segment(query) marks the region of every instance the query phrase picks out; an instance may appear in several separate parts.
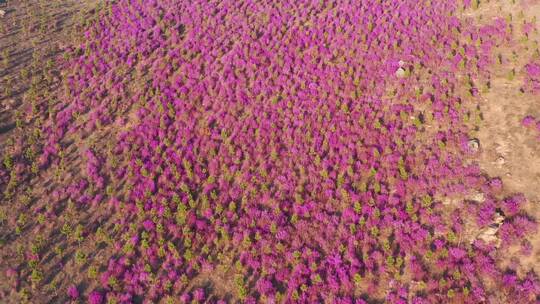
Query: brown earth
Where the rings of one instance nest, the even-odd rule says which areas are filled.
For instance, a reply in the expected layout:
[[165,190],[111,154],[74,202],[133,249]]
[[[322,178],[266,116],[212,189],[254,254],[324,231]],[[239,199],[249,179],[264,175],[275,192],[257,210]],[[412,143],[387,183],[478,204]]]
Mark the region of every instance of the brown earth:
[[[497,54],[501,54],[502,63],[490,68],[491,77],[489,90],[482,92],[479,106],[482,117],[478,131],[473,133],[480,142],[480,152],[476,160],[488,176],[500,177],[503,182],[503,196],[519,193],[523,193],[527,199],[526,211],[540,222],[540,142],[537,132],[524,127],[520,122],[527,115],[540,118],[540,96],[522,91],[525,75],[524,66],[530,61],[539,47],[540,37],[540,1],[500,1],[492,0],[480,5],[477,10],[467,11],[464,16],[472,18],[479,24],[484,24],[496,18],[504,18],[511,24],[513,41],[510,45],[502,45],[493,51]],[[519,269],[523,274],[531,269],[540,274],[540,232],[530,238],[534,248],[531,256],[525,257],[518,255],[518,247],[505,253],[503,265],[514,259],[519,259],[523,265]],[[525,40],[521,30],[524,21],[536,23],[536,30]],[[515,69],[515,77],[508,76]]]
[[[76,148],[73,144],[66,154],[66,172],[59,178],[55,176],[55,168],[41,171],[21,182],[17,187],[13,197],[0,196],[0,303],[66,303],[66,290],[69,285],[78,283],[87,278],[88,268],[104,266],[111,254],[104,242],[91,234],[100,226],[106,231],[110,231],[110,210],[102,207],[84,211],[67,202],[56,205],[50,204],[53,190],[63,185],[80,172],[78,168],[81,161],[74,153]],[[11,153],[18,142],[28,149],[39,139],[29,136],[46,116],[41,116],[35,108],[54,104],[56,92],[60,89],[60,72],[55,59],[61,55],[61,48],[80,39],[81,29],[90,21],[100,0],[40,0],[36,1],[9,1],[7,5],[0,6],[6,13],[0,20],[0,89],[0,154]],[[83,238],[76,240],[73,232],[68,236],[61,233],[64,224],[72,230],[81,225]],[[28,267],[29,253],[38,253],[41,259],[37,267]],[[6,269],[16,270],[16,277],[7,277]],[[54,221],[49,220],[50,214],[57,215]],[[81,291],[88,287],[83,285]]]

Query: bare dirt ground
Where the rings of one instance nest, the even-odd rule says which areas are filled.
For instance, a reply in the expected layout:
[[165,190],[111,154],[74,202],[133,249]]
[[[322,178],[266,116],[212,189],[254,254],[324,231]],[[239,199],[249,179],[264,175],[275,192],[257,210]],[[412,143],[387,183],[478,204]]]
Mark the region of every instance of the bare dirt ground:
[[[58,179],[54,169],[43,170],[19,183],[12,197],[0,196],[0,303],[67,303],[66,290],[69,285],[85,279],[106,262],[111,253],[107,248],[106,232],[99,234],[100,238],[88,236],[100,227],[102,231],[110,231],[110,210],[106,208],[93,209],[85,212],[67,201],[55,205],[54,190],[62,187],[79,173],[80,158],[76,157],[76,148],[73,144],[66,154],[65,167],[69,169]],[[0,7],[6,13],[0,22],[0,154],[11,153],[16,145],[32,148],[39,136],[30,136],[45,117],[40,109],[54,104],[56,93],[61,87],[61,75],[55,59],[60,56],[62,46],[79,41],[85,23],[91,22],[100,1],[90,0],[40,0],[36,1],[12,1]],[[40,255],[41,259],[37,265],[33,265],[30,256],[34,254]],[[7,269],[15,270],[15,275],[8,275]],[[54,213],[54,221],[49,220]],[[87,286],[81,285],[83,291]]]
[[[478,24],[484,24],[496,18],[503,18],[511,24],[513,40],[511,44],[498,47],[494,51],[501,55],[502,61],[491,68],[490,88],[482,92],[479,106],[482,117],[476,136],[479,140],[481,148],[477,160],[487,175],[501,178],[504,184],[502,197],[517,193],[523,193],[528,200],[526,208],[535,219],[540,220],[540,143],[537,132],[524,127],[521,122],[526,115],[540,118],[540,96],[522,90],[525,76],[524,66],[532,59],[539,47],[540,35],[540,1],[490,1],[480,5],[477,10],[466,11],[465,17],[473,18]],[[509,250],[502,262],[507,263],[517,258],[523,263],[522,273],[534,268],[536,273],[540,273],[540,233],[529,239],[533,245],[533,254],[528,257],[518,256],[519,249]],[[533,22],[536,28],[525,40],[522,31],[524,22]],[[515,71],[515,76],[511,78],[512,70]]]
[[53,68],[55,56],[59,55],[60,47],[72,38],[76,38],[79,33],[76,29],[80,29],[84,22],[85,12],[95,5],[96,1],[77,1],[73,0],[61,1],[40,1],[10,1],[2,6],[0,8],[5,11],[5,16],[0,19],[0,55],[1,59],[0,68],[0,99],[0,142],[7,137],[7,133],[16,128],[16,120],[22,118],[23,105],[28,106],[39,89],[43,89],[45,85],[49,85],[48,91],[53,92],[59,81],[58,74]]

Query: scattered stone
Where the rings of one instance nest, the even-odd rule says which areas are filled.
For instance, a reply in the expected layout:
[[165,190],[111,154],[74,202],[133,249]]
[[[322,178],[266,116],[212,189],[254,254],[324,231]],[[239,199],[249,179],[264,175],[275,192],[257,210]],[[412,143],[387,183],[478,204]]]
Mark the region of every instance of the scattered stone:
[[483,241],[487,243],[494,243],[496,248],[500,247],[501,241],[496,234],[498,231],[499,227],[497,226],[489,226],[481,231],[477,238],[478,239]]
[[461,197],[450,197],[446,196],[441,198],[440,200],[443,205],[457,205],[464,201],[470,201],[478,203],[482,203],[486,200],[485,195],[483,192],[476,191]]
[[3,18],[5,16],[6,12],[4,10],[0,10],[0,18]]
[[502,215],[498,212],[496,212],[496,214],[494,218],[494,223],[498,225],[502,224],[502,223],[504,220],[505,219],[503,215]]
[[442,204],[445,205],[452,205],[458,202],[454,199],[448,198],[450,197],[446,197],[442,199]]
[[405,73],[406,74],[404,69],[401,66],[400,69],[399,67],[395,73],[398,78],[401,78],[405,77]]
[[[504,216],[497,212],[494,218],[494,222],[492,224],[485,228],[481,230],[476,239],[478,239],[482,240],[487,243],[495,243],[495,247],[497,248],[501,245],[501,241],[499,237],[496,235],[505,218],[504,217]],[[472,239],[471,244],[473,240]]]
[[498,238],[495,236],[498,231],[498,226],[491,226],[490,224],[490,226],[482,230],[478,237],[480,239],[485,240],[487,239],[492,240]]
[[499,156],[496,161],[496,164],[499,166],[503,166],[505,163],[505,158],[503,156]]
[[468,196],[467,199],[468,199],[475,202],[481,203],[485,201],[485,197],[484,193],[480,192],[475,192]]
[[468,141],[468,147],[471,152],[476,153],[479,149],[480,144],[478,139],[474,138]]

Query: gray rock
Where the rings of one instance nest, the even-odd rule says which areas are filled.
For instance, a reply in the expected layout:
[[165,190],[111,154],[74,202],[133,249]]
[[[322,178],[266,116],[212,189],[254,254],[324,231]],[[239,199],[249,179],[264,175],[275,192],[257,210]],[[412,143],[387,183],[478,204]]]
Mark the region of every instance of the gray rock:
[[474,138],[469,140],[467,145],[468,145],[469,150],[474,153],[478,152],[480,145],[480,143],[478,139]]
[[501,244],[501,240],[497,235],[497,233],[505,218],[501,214],[497,212],[494,218],[494,220],[492,224],[485,228],[480,231],[476,238],[482,240],[487,243],[494,243],[496,248],[498,248]]
[[495,243],[495,247],[499,248],[501,241],[499,238],[496,234],[498,231],[499,227],[491,227],[490,225],[490,227],[483,229],[480,233],[477,238],[487,243]]
[[502,222],[503,222],[505,218],[501,214],[497,212],[494,218],[494,223],[498,225],[502,224]]
[[398,78],[402,78],[405,77],[405,73],[406,74],[404,69],[401,67],[397,69],[395,73],[395,74]]
[[476,192],[472,194],[467,198],[475,202],[481,203],[485,201],[485,197],[484,193],[480,192]]

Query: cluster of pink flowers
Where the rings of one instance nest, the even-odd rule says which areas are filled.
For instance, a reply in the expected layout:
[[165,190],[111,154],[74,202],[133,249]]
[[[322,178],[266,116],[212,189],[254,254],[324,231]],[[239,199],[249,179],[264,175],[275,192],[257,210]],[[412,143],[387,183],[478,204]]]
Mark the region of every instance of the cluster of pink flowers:
[[79,292],[76,286],[73,285],[69,287],[68,288],[67,292],[69,297],[73,300],[75,300],[79,298]]
[[88,177],[88,178],[97,189],[103,189],[104,187],[104,179],[101,175],[99,171],[100,171],[100,161],[96,156],[92,150],[88,149],[85,153],[86,161],[86,173]]
[[525,66],[525,80],[524,87],[526,91],[536,94],[540,94],[540,60],[535,60],[537,61],[532,61],[526,65]]
[[[201,303],[211,298],[201,289],[190,291],[189,280],[204,272],[217,273],[229,255],[233,261],[234,295],[249,304],[259,301],[365,303],[381,295],[388,303],[484,302],[491,293],[502,290],[509,298],[533,301],[540,293],[537,276],[509,277],[497,265],[494,257],[500,249],[479,239],[471,243],[459,239],[465,232],[464,218],[473,214],[480,229],[489,226],[500,209],[508,219],[500,228],[505,247],[535,231],[535,223],[523,214],[521,197],[496,200],[501,180],[486,178],[477,166],[464,163],[468,127],[462,122],[466,109],[460,105],[479,94],[473,80],[482,76],[493,59],[490,48],[507,38],[505,21],[498,19],[492,24],[478,28],[453,16],[458,6],[452,1],[313,1],[240,1],[120,0],[110,6],[109,14],[87,30],[85,43],[71,50],[75,58],[66,63],[67,74],[65,103],[58,106],[56,119],[49,124],[51,147],[62,146],[65,134],[90,132],[107,124],[118,123],[127,129],[116,136],[112,152],[85,150],[87,181],[75,182],[68,194],[80,202],[103,200],[103,192],[85,191],[85,187],[104,188],[106,180],[122,180],[128,194],[112,198],[123,217],[118,224],[124,229],[114,245],[119,252],[100,276],[101,292],[88,295],[91,304],[113,299],[122,304],[144,298],[150,303],[168,296]],[[450,216],[436,197],[481,190],[488,199],[474,204],[464,201]],[[459,73],[468,73],[467,94],[462,94]],[[58,150],[50,150],[41,163],[55,162]],[[123,118],[131,110],[137,117],[129,126]],[[421,286],[413,289],[410,277]]]
[[91,304],[102,304],[104,300],[104,298],[101,292],[97,291],[93,291],[89,293],[88,299],[88,303]]
[[526,115],[522,120],[522,125],[528,128],[535,130],[537,134],[537,138],[540,142],[540,119],[537,119],[530,115]]

